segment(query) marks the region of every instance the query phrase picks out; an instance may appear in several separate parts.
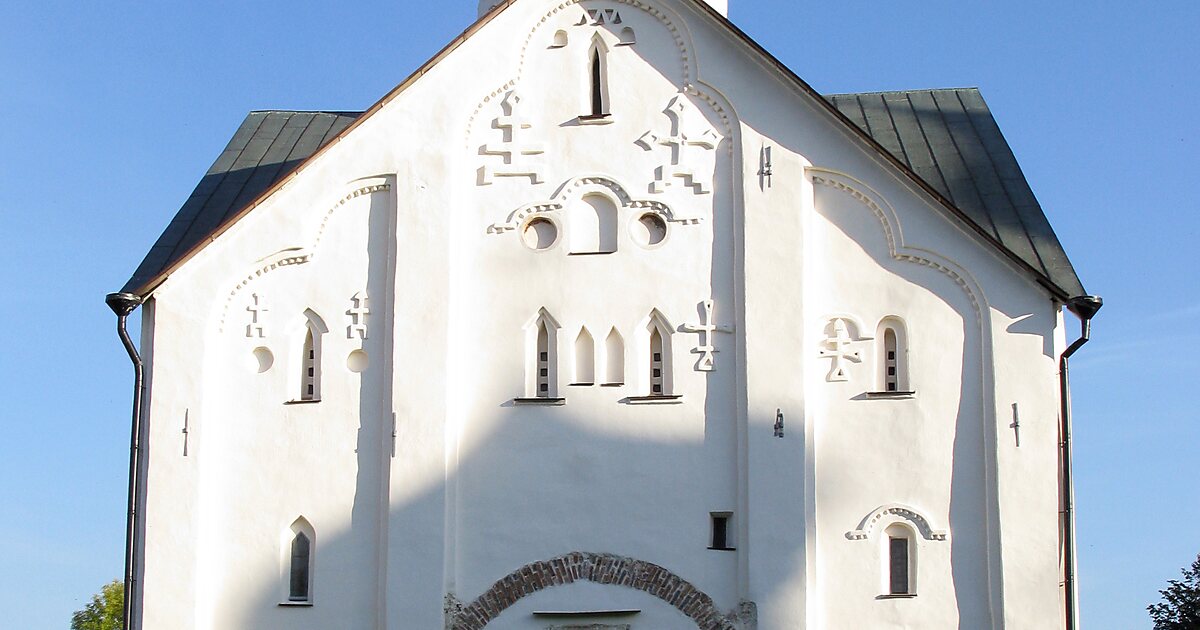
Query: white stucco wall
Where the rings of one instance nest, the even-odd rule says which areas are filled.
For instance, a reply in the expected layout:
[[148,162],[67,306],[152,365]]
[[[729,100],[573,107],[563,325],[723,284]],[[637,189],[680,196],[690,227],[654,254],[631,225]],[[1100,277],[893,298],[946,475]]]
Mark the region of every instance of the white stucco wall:
[[[147,628],[442,628],[447,596],[466,605],[514,570],[574,552],[609,554],[659,565],[708,595],[722,613],[754,601],[759,628],[1052,627],[1058,619],[1055,365],[1061,324],[1049,295],[947,214],[836,120],[690,3],[521,0],[499,14],[156,288],[142,343],[152,342],[145,620]],[[680,611],[638,589],[581,582],[524,596],[487,627],[542,628],[559,623],[535,611],[638,609],[627,620],[585,619],[650,628],[690,627]],[[916,598],[883,599],[882,535],[907,512],[885,514],[863,541],[848,537],[877,507],[907,505],[932,531],[916,538]],[[282,549],[289,524],[302,515],[316,530],[313,607],[286,607]],[[877,399],[876,326],[889,315],[905,322],[912,397]],[[544,308],[556,323],[558,405],[531,405],[530,324]],[[613,328],[624,338],[624,383],[572,385],[576,335],[585,325],[596,343],[597,375],[603,377],[604,340]],[[571,238],[588,195],[600,195],[616,208],[615,252],[573,255]],[[649,392],[648,322],[654,312],[669,325],[672,400],[639,400]],[[322,319],[320,402],[297,404],[306,308]],[[824,341],[838,318],[859,325],[850,345],[864,359],[831,383]],[[589,121],[589,52],[600,38],[611,117]],[[522,244],[524,222],[539,215],[555,222],[561,237],[543,252]],[[714,371],[702,371],[699,333],[705,300],[715,307]],[[733,513],[733,551],[708,550],[711,511]],[[638,218],[648,212],[664,217],[668,236],[654,248],[637,244]],[[368,295],[365,340],[354,327],[354,295]],[[758,173],[762,148],[773,150],[770,185]],[[365,372],[352,372],[346,360],[355,349],[370,357]],[[255,295],[268,310],[247,335]],[[255,348],[270,349],[274,364],[260,373]],[[620,12],[599,27],[584,9]],[[1020,416],[1020,446],[1011,427],[1014,403]],[[671,137],[690,139],[672,160]],[[185,416],[189,453],[182,455]]]

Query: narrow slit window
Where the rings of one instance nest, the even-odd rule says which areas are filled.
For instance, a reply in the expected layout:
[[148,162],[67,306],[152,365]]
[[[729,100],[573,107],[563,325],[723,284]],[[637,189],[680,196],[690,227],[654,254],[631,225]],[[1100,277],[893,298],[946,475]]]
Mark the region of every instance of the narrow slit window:
[[884,339],[884,375],[885,391],[892,392],[899,391],[898,355],[897,340],[895,329],[889,328],[885,330]]
[[909,538],[901,536],[889,536],[889,595],[903,595],[910,594],[910,559]]
[[597,117],[602,116],[606,113],[605,110],[602,89],[602,69],[599,49],[593,49],[591,63],[591,104],[592,108],[591,115]]
[[302,353],[302,361],[301,400],[316,400],[317,370],[316,352],[313,332],[310,327],[306,332]]
[[876,328],[877,350],[877,361],[875,365],[875,391],[887,394],[908,395],[913,389],[908,363],[909,357],[909,343],[908,332],[902,319],[895,316],[889,316],[882,319]]
[[586,107],[588,113],[581,118],[595,120],[607,117],[610,113],[610,107],[608,86],[607,47],[598,34],[593,40],[588,55],[586,73],[588,78],[587,85],[587,93],[588,99]]
[[654,396],[658,396],[665,395],[664,362],[663,343],[662,336],[657,327],[653,327],[650,336],[650,393]]
[[289,587],[289,595],[288,600],[292,602],[306,602],[311,600],[310,580],[311,564],[311,542],[308,536],[303,532],[297,532],[292,540],[290,554]]
[[537,382],[536,397],[547,398],[551,396],[550,387],[550,360],[549,335],[546,324],[544,321],[538,323],[537,346]]
[[[524,393],[517,400],[543,399],[544,404],[560,403],[558,376],[559,362],[558,349],[558,333],[560,326],[543,307],[524,327],[524,354],[525,358],[524,375]],[[577,363],[573,362],[568,348],[568,366],[578,367]],[[572,377],[573,373],[568,373],[568,378]]]

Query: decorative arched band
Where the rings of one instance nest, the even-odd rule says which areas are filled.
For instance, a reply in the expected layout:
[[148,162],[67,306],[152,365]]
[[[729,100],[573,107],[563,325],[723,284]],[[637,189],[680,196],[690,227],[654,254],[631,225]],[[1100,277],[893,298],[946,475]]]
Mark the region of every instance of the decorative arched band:
[[846,193],[870,210],[880,222],[892,257],[897,260],[909,262],[934,269],[948,276],[963,291],[970,302],[977,320],[982,322],[986,311],[986,298],[980,286],[964,268],[930,249],[914,247],[905,242],[898,214],[889,202],[865,183],[847,174],[825,168],[812,166],[805,169],[813,184],[827,187]]
[[524,597],[545,589],[581,581],[632,588],[652,595],[671,605],[692,620],[701,630],[739,630],[734,615],[726,616],[719,611],[710,597],[682,578],[661,566],[649,562],[608,554],[575,552],[548,560],[531,563],[505,576],[472,602],[448,612],[450,619],[447,627],[453,630],[481,630],[505,610]]
[[686,225],[698,225],[703,219],[699,217],[680,217],[666,204],[658,201],[634,199],[622,185],[617,182],[614,178],[602,175],[586,175],[572,178],[563,183],[551,199],[522,206],[508,215],[505,221],[494,223],[487,228],[487,233],[500,235],[517,230],[527,217],[534,214],[562,211],[570,200],[577,199],[591,192],[603,192],[622,208],[628,208],[656,213],[666,221]]
[[947,537],[947,532],[943,530],[934,530],[927,519],[913,508],[898,504],[888,504],[880,507],[868,514],[860,523],[857,529],[846,533],[846,537],[851,540],[865,540],[869,538],[878,524],[885,518],[889,516],[896,516],[908,521],[913,524],[925,539],[933,541],[945,541]]
[[356,198],[391,190],[391,185],[386,177],[373,176],[350,182],[355,187],[330,207],[323,216],[312,245],[308,247],[291,247],[269,255],[257,261],[254,266],[230,291],[226,299],[218,325],[218,331],[223,332],[230,305],[242,289],[259,278],[279,268],[310,263],[314,258],[330,218],[337,210]]

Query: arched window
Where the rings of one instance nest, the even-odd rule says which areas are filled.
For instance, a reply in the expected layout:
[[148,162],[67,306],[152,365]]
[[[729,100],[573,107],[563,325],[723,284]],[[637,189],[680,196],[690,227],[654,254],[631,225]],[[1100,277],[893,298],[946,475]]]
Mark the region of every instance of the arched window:
[[884,348],[884,370],[882,375],[885,386],[885,391],[898,391],[898,351],[896,334],[894,329],[886,327],[883,338]]
[[885,595],[899,596],[915,594],[915,537],[911,529],[900,523],[895,523],[885,530],[883,555],[884,561]]
[[540,399],[555,401],[558,395],[557,374],[557,331],[560,327],[545,309],[540,309],[537,315],[526,325],[527,354],[526,396],[518,398],[518,401],[536,402]]
[[877,391],[882,393],[897,394],[909,393],[911,389],[908,370],[908,360],[907,336],[904,324],[898,317],[886,317],[880,323],[877,330],[878,357],[876,365],[877,377]]
[[291,559],[289,575],[289,601],[306,601],[310,600],[311,542],[306,533],[300,532],[294,535],[291,545]]
[[605,342],[605,385],[620,385],[624,383],[624,341],[614,326],[610,332]]
[[615,252],[617,248],[617,233],[618,211],[616,204],[606,196],[598,194],[590,194],[571,205],[568,216],[571,254],[603,254]]
[[587,75],[588,79],[589,113],[583,116],[584,119],[599,119],[609,116],[609,93],[607,83],[607,47],[597,33],[593,40],[588,55]]
[[295,400],[301,402],[315,402],[321,400],[322,337],[329,330],[320,316],[310,309],[306,309],[299,343],[299,357],[295,367],[298,378],[293,391],[298,391],[298,396]]
[[536,396],[541,397],[549,397],[551,380],[550,371],[551,362],[550,357],[551,350],[549,333],[546,323],[543,321],[538,323],[537,338],[537,387]]
[[663,339],[659,330],[655,327],[650,334],[650,371],[651,375],[650,382],[651,386],[650,389],[651,395],[665,395],[666,393],[664,386],[664,358]]
[[644,348],[644,381],[648,397],[673,397],[673,384],[671,338],[671,326],[658,310],[654,310],[645,325],[643,338]]
[[584,326],[580,331],[575,341],[575,371],[573,385],[591,385],[595,383],[595,358],[594,339]]
[[316,380],[317,382],[315,349],[313,332],[310,328],[306,333],[302,351],[302,375],[301,400],[316,400]]
[[300,516],[284,533],[283,548],[283,580],[287,604],[311,604],[313,597],[313,573],[315,554],[315,532],[307,520]]

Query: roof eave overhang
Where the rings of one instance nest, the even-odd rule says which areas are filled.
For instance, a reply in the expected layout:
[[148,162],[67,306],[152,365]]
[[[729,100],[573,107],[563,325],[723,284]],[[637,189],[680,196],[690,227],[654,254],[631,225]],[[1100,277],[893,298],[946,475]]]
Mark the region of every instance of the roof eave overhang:
[[971,221],[965,213],[868,134],[824,98],[821,94],[736,25],[710,5],[702,0],[682,0],[692,2],[713,19],[722,24],[786,78],[791,81],[819,107],[823,109],[840,122],[854,136],[874,150],[877,154],[900,171],[914,184],[955,217],[967,228],[974,232],[1024,271],[1033,276],[1034,280],[1056,298],[1065,302],[1072,297],[1071,292],[1060,286],[1042,271],[1037,269],[1006,248],[998,240]]

